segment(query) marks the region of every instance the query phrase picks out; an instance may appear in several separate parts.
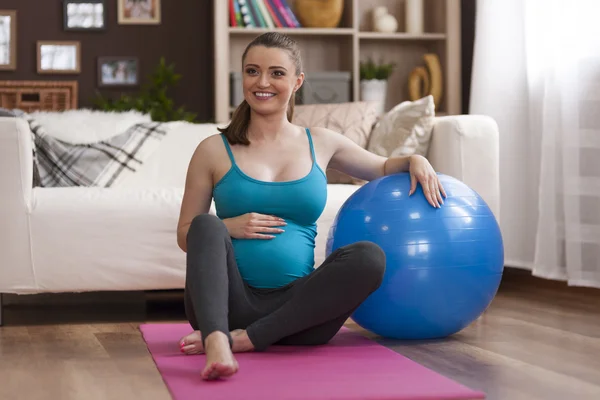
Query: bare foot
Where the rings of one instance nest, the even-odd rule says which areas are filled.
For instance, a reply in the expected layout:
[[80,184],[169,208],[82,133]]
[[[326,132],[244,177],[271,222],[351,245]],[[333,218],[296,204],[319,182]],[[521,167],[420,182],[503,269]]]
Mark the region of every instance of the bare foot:
[[201,334],[200,331],[195,331],[190,334],[182,338],[179,343],[181,352],[189,355],[200,354],[204,353],[204,350],[201,338]]
[[233,355],[228,338],[223,332],[216,331],[210,334],[205,340],[206,348],[206,365],[200,376],[206,380],[212,380],[224,377],[229,377],[233,375],[238,371],[239,367],[237,362]]
[[[182,338],[179,343],[180,344],[181,352],[188,355],[201,354],[205,352],[202,343],[200,331],[194,331],[194,332]],[[252,351],[254,348],[247,335],[245,330],[238,329],[230,332],[233,340],[232,351],[233,353],[240,352]]]

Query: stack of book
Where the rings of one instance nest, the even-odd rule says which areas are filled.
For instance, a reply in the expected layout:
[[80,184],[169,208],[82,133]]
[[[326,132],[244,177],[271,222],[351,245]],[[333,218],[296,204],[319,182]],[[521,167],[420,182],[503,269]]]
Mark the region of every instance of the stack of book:
[[301,25],[286,0],[229,0],[230,26],[234,27],[263,28],[299,28]]

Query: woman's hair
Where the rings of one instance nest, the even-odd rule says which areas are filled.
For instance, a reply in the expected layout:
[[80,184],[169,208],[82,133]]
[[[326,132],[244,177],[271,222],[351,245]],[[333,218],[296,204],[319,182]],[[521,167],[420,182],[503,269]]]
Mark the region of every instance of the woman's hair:
[[[242,69],[248,52],[252,47],[259,46],[263,46],[269,48],[277,48],[287,51],[295,66],[295,72],[298,77],[302,71],[302,65],[299,47],[295,41],[287,35],[276,32],[270,32],[260,35],[248,44],[242,56]],[[250,143],[247,137],[247,132],[251,116],[251,110],[249,105],[245,99],[233,113],[231,121],[227,127],[218,129],[228,140],[232,144],[242,144],[247,145]],[[295,94],[292,94],[288,105],[287,114],[287,118],[291,123],[293,115],[295,102]]]

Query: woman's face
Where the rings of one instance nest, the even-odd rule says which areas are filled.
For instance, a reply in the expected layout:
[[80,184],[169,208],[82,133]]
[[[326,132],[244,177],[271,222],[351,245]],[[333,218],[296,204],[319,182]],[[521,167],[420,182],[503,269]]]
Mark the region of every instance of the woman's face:
[[296,75],[296,68],[288,52],[277,48],[269,48],[262,46],[254,46],[248,52],[244,61],[243,70],[243,85],[244,97],[253,110],[262,114],[267,114],[277,112],[286,112],[290,98],[300,87],[304,78],[304,74]]

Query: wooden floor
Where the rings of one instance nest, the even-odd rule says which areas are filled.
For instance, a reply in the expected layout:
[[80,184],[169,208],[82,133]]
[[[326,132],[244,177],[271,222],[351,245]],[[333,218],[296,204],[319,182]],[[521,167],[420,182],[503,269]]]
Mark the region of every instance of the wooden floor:
[[[404,342],[374,339],[421,364],[470,387],[487,392],[487,399],[578,399],[600,399],[600,290],[569,288],[563,284],[531,278],[527,272],[507,270],[500,290],[492,305],[480,319],[461,332],[448,339],[428,342]],[[169,395],[139,333],[138,324],[148,321],[183,321],[183,308],[179,291],[147,294],[101,294],[92,301],[84,295],[40,297],[44,304],[8,305],[5,310],[5,326],[0,328],[0,399],[150,399],[170,399]],[[369,335],[349,321],[348,326]]]

